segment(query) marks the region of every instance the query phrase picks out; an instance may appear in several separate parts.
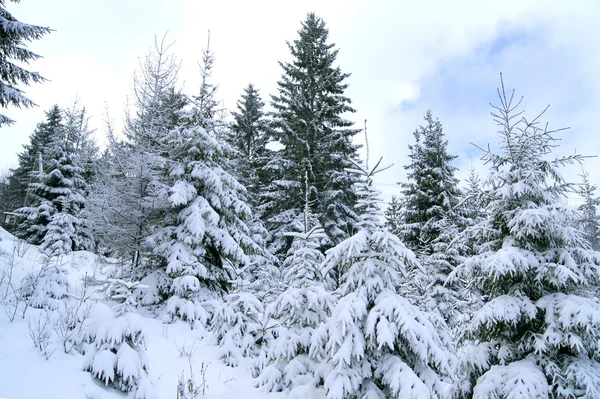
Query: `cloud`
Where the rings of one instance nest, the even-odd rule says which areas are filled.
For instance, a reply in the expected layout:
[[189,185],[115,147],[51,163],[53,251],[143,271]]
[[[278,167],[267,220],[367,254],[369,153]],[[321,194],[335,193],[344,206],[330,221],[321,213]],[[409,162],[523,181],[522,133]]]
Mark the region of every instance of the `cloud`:
[[[27,93],[41,106],[37,109],[10,113],[19,123],[0,132],[8,138],[0,150],[0,164],[14,164],[17,152],[51,105],[68,103],[78,92],[93,115],[93,123],[100,129],[104,102],[110,104],[113,118],[120,119],[125,98],[130,91],[133,71],[152,45],[154,35],[169,31],[169,39],[175,41],[174,51],[182,61],[181,78],[188,93],[194,93],[199,84],[198,61],[211,28],[211,44],[216,56],[214,79],[219,85],[219,95],[227,108],[233,108],[243,88],[252,81],[266,99],[274,92],[282,71],[277,62],[291,59],[285,40],[293,41],[307,12],[314,11],[327,22],[331,39],[339,49],[338,63],[344,72],[350,72],[348,94],[358,112],[349,116],[360,128],[367,118],[372,159],[384,156],[384,163],[395,163],[394,167],[378,178],[386,197],[399,193],[394,182],[404,179],[407,147],[426,110],[430,108],[443,124],[451,152],[460,156],[457,162],[463,178],[472,163],[479,165],[480,154],[469,142],[494,145],[496,128],[490,116],[489,102],[494,101],[500,72],[504,73],[507,85],[526,97],[524,103],[530,115],[552,103],[547,116],[553,126],[571,126],[571,131],[563,136],[561,151],[572,152],[574,148],[592,155],[600,153],[600,144],[594,124],[600,104],[600,59],[596,39],[600,34],[596,19],[600,9],[600,3],[592,0],[573,2],[536,0],[495,2],[457,1],[384,1],[373,3],[358,1],[314,1],[281,3],[277,1],[234,1],[218,2],[141,0],[90,2],[75,0],[28,0],[10,7],[21,20],[52,26],[58,31],[30,47],[47,57],[31,66],[51,78],[53,82],[27,89]],[[596,159],[586,163],[594,182],[600,185],[600,162]],[[568,177],[575,177],[579,171],[570,171]],[[364,136],[359,135],[356,142],[364,142]]]

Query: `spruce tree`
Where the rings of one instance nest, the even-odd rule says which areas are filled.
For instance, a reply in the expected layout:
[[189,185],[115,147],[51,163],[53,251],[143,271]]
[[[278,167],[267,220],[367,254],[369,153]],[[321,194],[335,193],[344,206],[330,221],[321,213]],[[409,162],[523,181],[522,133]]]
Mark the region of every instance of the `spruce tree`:
[[283,264],[287,287],[267,309],[265,319],[275,319],[279,327],[276,331],[275,338],[268,343],[263,368],[258,377],[258,385],[267,387],[269,391],[289,391],[288,397],[297,397],[306,394],[319,385],[319,361],[309,356],[312,337],[319,326],[329,318],[336,300],[331,291],[333,283],[331,274],[323,269],[324,256],[320,250],[321,243],[327,241],[327,237],[318,220],[311,212],[308,196],[308,185],[306,180],[305,208],[302,217],[300,231],[284,233],[294,239]]
[[427,314],[397,292],[408,283],[410,271],[420,267],[414,253],[384,227],[380,210],[380,193],[373,185],[373,177],[379,170],[381,159],[371,171],[356,165],[355,170],[362,179],[356,184],[358,198],[357,209],[361,214],[358,232],[328,251],[324,263],[326,270],[339,269],[342,273],[339,287],[336,292],[339,299],[329,318],[315,333],[311,348],[311,356],[322,361],[323,366],[320,371],[328,399],[364,398],[441,398],[445,396],[443,379],[450,373],[448,354],[440,338],[439,333]]
[[499,155],[485,150],[484,158],[490,166],[490,172],[483,185],[484,195],[488,198],[487,217],[465,231],[465,238],[476,242],[476,254],[462,262],[453,275],[470,278],[472,287],[483,294],[484,302],[462,329],[459,375],[463,376],[457,397],[488,398],[492,397],[579,398],[597,398],[600,394],[600,306],[596,300],[582,296],[586,289],[599,282],[600,253],[589,250],[581,232],[570,225],[571,211],[562,199],[576,188],[561,177],[560,170],[564,165],[581,162],[582,156],[550,157],[556,145],[555,131],[539,125],[541,114],[532,120],[527,120],[519,110],[520,101],[514,101],[514,92],[508,97],[503,86],[498,92],[501,101],[492,114],[499,127],[502,151]]
[[433,118],[432,112],[428,110],[424,118],[426,122],[425,126],[420,126],[413,134],[415,138],[415,143],[409,146],[410,152],[409,156],[411,163],[405,167],[408,171],[408,181],[402,184],[404,197],[404,223],[401,227],[403,240],[410,249],[429,255],[434,252],[433,246],[443,230],[437,223],[446,218],[457,202],[459,192],[458,187],[458,181],[454,176],[456,169],[449,163],[457,157],[447,153],[447,142],[444,138],[442,126],[439,120]]
[[284,146],[265,168],[273,176],[263,198],[261,214],[274,238],[273,251],[282,255],[286,253],[292,240],[283,236],[284,232],[293,230],[290,225],[303,211],[303,176],[308,172],[311,199],[314,203],[314,210],[329,238],[330,245],[334,245],[352,234],[357,218],[353,208],[355,197],[352,190],[354,178],[344,170],[351,165],[351,161],[357,159],[357,146],[352,143],[352,138],[359,130],[352,128],[353,123],[342,116],[346,113],[354,112],[350,99],[343,95],[347,85],[344,81],[349,75],[342,72],[335,64],[338,52],[328,41],[329,33],[322,19],[310,12],[298,32],[299,38],[288,45],[293,58],[292,62],[280,63],[284,72],[278,84],[278,94],[272,97],[271,105],[274,109],[272,125],[272,137]]
[[172,278],[171,297],[167,305],[167,312],[169,317],[207,324],[220,299],[232,289],[232,281],[241,267],[247,265],[249,261],[247,254],[260,251],[250,234],[246,221],[251,217],[251,211],[244,199],[244,187],[223,167],[230,157],[228,146],[221,145],[217,140],[218,124],[212,113],[215,109],[210,106],[214,92],[205,88],[209,86],[204,76],[210,69],[213,58],[204,50],[203,81],[199,95],[192,98],[190,105],[180,112],[178,125],[168,133],[164,141],[169,150],[165,166],[168,183],[168,205],[163,211],[164,226],[150,237],[155,255],[161,259],[168,275]]
[[7,192],[9,199],[8,211],[12,211],[18,208],[31,204],[27,192],[28,186],[32,181],[32,176],[40,170],[40,157],[43,160],[47,159],[45,152],[51,141],[63,132],[64,126],[62,111],[56,104],[46,112],[46,120],[38,124],[36,128],[29,138],[29,144],[23,145],[23,151],[17,155],[19,166],[11,171],[12,172],[8,179]]
[[413,279],[424,307],[431,312],[439,312],[448,322],[453,323],[460,315],[456,306],[458,294],[454,288],[446,284],[447,277],[456,266],[459,253],[450,244],[459,232],[459,214],[455,208],[458,203],[460,192],[458,188],[458,181],[454,176],[456,168],[450,164],[456,157],[449,154],[441,123],[434,117],[429,109],[424,118],[426,122],[425,126],[421,126],[414,132],[415,144],[409,146],[411,163],[405,167],[408,171],[408,181],[403,184],[403,209],[401,223],[398,227],[400,237],[405,241],[407,246],[417,253],[426,273],[416,273]]
[[591,184],[589,180],[589,174],[585,172],[581,176],[582,182],[579,189],[579,194],[584,198],[584,203],[578,208],[581,214],[578,219],[578,223],[592,249],[596,251],[600,251],[600,218],[597,213],[597,207],[600,203],[600,197],[594,197],[596,186]]
[[[29,85],[33,83],[39,83],[45,80],[39,73],[26,70],[18,64],[27,64],[40,58],[40,56],[26,48],[25,43],[40,39],[46,34],[50,32],[49,28],[27,24],[19,21],[6,9],[5,0],[0,0],[0,107],[6,108],[10,105],[20,108],[21,107],[29,108],[35,105],[33,101],[25,96],[22,90],[16,87],[20,84]],[[0,127],[14,123],[12,119],[0,113]],[[17,3],[18,0],[11,0]]]
[[92,183],[99,171],[96,164],[99,154],[99,149],[94,136],[95,132],[89,125],[90,116],[85,107],[81,103],[78,97],[73,102],[70,107],[65,108],[63,113],[64,117],[64,128],[67,141],[72,147],[79,160],[80,165],[84,170],[83,176],[88,185]]
[[237,103],[237,111],[231,112],[235,122],[231,125],[232,136],[230,140],[233,147],[239,153],[236,167],[240,182],[246,187],[248,194],[248,200],[252,207],[256,208],[261,189],[266,183],[266,176],[262,169],[267,162],[270,151],[266,149],[268,122],[263,111],[264,103],[261,99],[259,91],[250,83]]
[[29,188],[32,199],[32,206],[24,207],[17,210],[22,219],[19,235],[34,244],[41,244],[44,250],[51,256],[59,255],[76,250],[90,249],[92,244],[90,234],[85,222],[81,217],[81,211],[84,207],[85,201],[83,194],[86,188],[86,183],[82,176],[83,170],[78,164],[78,160],[72,148],[67,142],[64,133],[55,137],[46,149],[45,154],[47,159],[44,163],[44,170],[37,173]]
[[386,222],[385,224],[388,229],[394,234],[398,235],[400,232],[400,227],[402,223],[402,204],[400,200],[396,196],[392,196],[391,200],[386,209],[384,213],[385,218]]

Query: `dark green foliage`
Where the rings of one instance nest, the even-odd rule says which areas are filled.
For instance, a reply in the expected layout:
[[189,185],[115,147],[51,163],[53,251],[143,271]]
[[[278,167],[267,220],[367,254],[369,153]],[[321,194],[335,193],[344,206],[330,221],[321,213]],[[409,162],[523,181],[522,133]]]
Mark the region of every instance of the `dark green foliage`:
[[357,160],[357,146],[352,143],[352,138],[359,130],[351,128],[354,124],[341,116],[346,113],[354,112],[350,99],[343,95],[347,85],[343,82],[349,75],[341,72],[339,67],[334,66],[338,52],[334,45],[327,42],[329,34],[324,22],[311,12],[298,32],[299,38],[288,45],[293,58],[289,63],[280,63],[284,72],[278,84],[278,94],[272,97],[273,114],[272,135],[283,147],[265,169],[274,176],[263,198],[262,213],[268,227],[275,237],[273,248],[278,254],[285,254],[290,244],[290,239],[282,237],[285,231],[294,231],[293,221],[303,212],[304,192],[303,177],[308,174],[310,197],[313,211],[318,217],[329,238],[331,246],[350,235],[357,219],[353,206],[356,200],[351,187],[356,178],[350,175],[345,169],[351,166],[350,160]]
[[456,168],[449,163],[457,157],[447,153],[447,142],[444,138],[441,122],[433,117],[429,109],[424,118],[426,122],[426,126],[421,126],[414,132],[415,144],[409,146],[411,163],[405,167],[408,171],[408,182],[402,184],[404,197],[404,223],[401,227],[403,240],[408,247],[415,251],[426,254],[432,254],[434,250],[434,243],[440,235],[442,228],[439,224],[448,214],[457,203],[459,192],[457,187],[458,182],[454,175]]
[[385,218],[386,222],[386,227],[394,234],[398,235],[400,227],[402,214],[402,205],[400,201],[397,196],[392,196],[391,202],[389,203],[387,208],[384,213]]
[[37,173],[40,167],[39,163],[40,155],[43,160],[48,160],[45,151],[50,143],[57,135],[62,134],[63,126],[62,110],[55,104],[50,110],[46,112],[46,120],[38,124],[37,127],[30,137],[30,143],[24,146],[23,152],[18,155],[19,166],[15,169],[11,171],[6,189],[6,208],[1,211],[12,211],[18,208],[28,205],[29,199],[27,195],[28,184],[32,181],[32,173]]
[[258,90],[251,83],[245,90],[237,104],[237,111],[233,111],[234,122],[231,128],[231,136],[230,141],[237,153],[236,169],[240,182],[247,188],[249,204],[254,208],[256,207],[261,188],[267,184],[267,177],[263,169],[269,159],[270,151],[266,149],[268,138],[267,134],[268,122],[263,111],[264,103],[261,98]]
[[[50,28],[31,25],[20,22],[5,8],[5,0],[0,0],[0,107],[6,108],[10,105],[20,108],[22,106],[28,108],[35,105],[33,101],[23,95],[23,91],[16,87],[21,83],[25,85],[42,82],[45,80],[39,73],[26,70],[16,63],[27,64],[40,58],[40,56],[25,48],[24,43],[40,39],[46,34],[50,32]],[[0,127],[14,123],[12,119],[0,113]],[[11,0],[17,3],[18,0]]]

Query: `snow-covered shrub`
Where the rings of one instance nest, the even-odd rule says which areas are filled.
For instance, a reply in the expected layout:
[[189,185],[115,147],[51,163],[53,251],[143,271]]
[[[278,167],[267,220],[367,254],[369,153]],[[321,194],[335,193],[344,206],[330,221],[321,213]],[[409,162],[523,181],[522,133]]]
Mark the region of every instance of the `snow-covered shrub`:
[[74,349],[78,351],[82,350],[82,345],[84,340],[83,335],[83,328],[91,310],[91,305],[87,291],[87,287],[84,285],[78,297],[70,298],[66,298],[61,302],[56,310],[53,320],[53,328],[56,333],[65,353],[69,353]]
[[263,311],[263,307],[259,300],[251,293],[239,293],[227,294],[222,301],[215,301],[214,312],[210,321],[210,329],[215,333],[218,344],[221,348],[221,359],[228,365],[233,366],[237,366],[242,357],[254,357],[258,352],[258,348],[261,344],[262,332],[262,326],[260,323]]
[[600,253],[591,250],[582,233],[571,225],[572,212],[562,199],[575,187],[563,179],[559,170],[565,165],[581,162],[582,157],[578,155],[548,159],[555,145],[554,132],[538,126],[539,116],[529,122],[518,110],[512,95],[507,97],[503,86],[499,93],[501,103],[492,114],[500,127],[502,154],[486,151],[484,156],[490,165],[489,175],[484,185],[484,193],[488,200],[487,217],[465,231],[465,239],[475,242],[475,254],[463,262],[452,275],[456,277],[470,277],[473,288],[484,294],[485,301],[469,321],[462,326],[459,373],[462,377],[456,397],[487,398],[491,397],[566,398],[597,398],[600,390],[600,305],[597,299],[583,296],[587,288],[600,283]]
[[362,398],[380,399],[391,398],[445,398],[444,379],[450,374],[449,355],[427,313],[421,311],[416,305],[397,293],[401,286],[408,283],[408,271],[419,266],[414,254],[394,235],[384,228],[379,209],[380,194],[373,186],[373,175],[377,173],[380,161],[372,170],[368,171],[357,165],[354,171],[362,177],[362,182],[356,184],[358,200],[357,209],[361,214],[358,232],[326,252],[325,268],[341,270],[340,285],[336,293],[340,298],[327,321],[316,330],[311,343],[310,357],[321,361],[322,366],[318,371],[329,399]]
[[21,285],[21,295],[27,300],[29,305],[36,308],[40,308],[57,309],[63,299],[67,298],[69,289],[68,278],[68,270],[66,266],[55,262],[51,262],[49,258],[45,258],[40,270],[33,271],[26,276]]
[[55,351],[52,341],[52,324],[48,312],[32,317],[27,321],[29,334],[35,346],[44,356],[47,361]]
[[112,386],[124,392],[135,392],[134,398],[145,399],[155,398],[156,394],[148,377],[148,361],[145,349],[145,335],[141,316],[132,312],[135,307],[135,298],[132,290],[139,284],[116,280],[108,280],[111,298],[119,302],[114,313],[108,309],[104,309],[100,306],[93,307],[90,317],[90,321],[87,325],[86,334],[90,342],[86,351],[84,365],[84,370],[91,372],[93,376],[101,381],[106,385]]

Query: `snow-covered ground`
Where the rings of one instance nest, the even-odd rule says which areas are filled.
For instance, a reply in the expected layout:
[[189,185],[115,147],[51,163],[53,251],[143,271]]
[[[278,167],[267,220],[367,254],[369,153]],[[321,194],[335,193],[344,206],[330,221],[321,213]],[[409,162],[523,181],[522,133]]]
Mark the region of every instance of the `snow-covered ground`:
[[[56,331],[51,331],[49,360],[35,346],[30,334],[29,325],[45,317],[47,311],[28,307],[23,317],[24,303],[20,303],[16,313],[9,280],[15,289],[26,275],[39,269],[43,257],[38,248],[24,243],[0,228],[0,398],[15,399],[43,398],[48,399],[101,399],[122,398],[128,396],[116,390],[106,387],[88,372],[83,371],[84,356],[75,351],[65,354]],[[177,383],[183,372],[188,377],[191,364],[197,384],[206,383],[204,395],[200,394],[197,398],[232,399],[284,398],[283,394],[267,394],[254,387],[249,360],[236,367],[229,367],[219,360],[219,348],[213,345],[215,340],[210,332],[190,329],[189,324],[179,321],[173,324],[164,324],[144,308],[138,308],[143,319],[150,370],[149,374],[157,397],[161,399],[176,398]],[[103,278],[110,267],[110,260],[102,259],[88,252],[75,252],[65,257],[62,262],[68,266],[70,291],[77,294],[82,286],[82,279],[85,275]],[[90,301],[105,304],[112,307],[114,303],[107,301],[100,292],[93,294]],[[190,356],[182,356],[181,352],[187,352]]]

